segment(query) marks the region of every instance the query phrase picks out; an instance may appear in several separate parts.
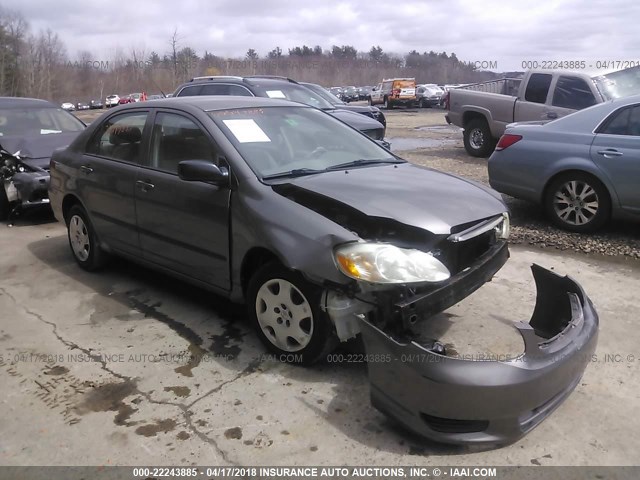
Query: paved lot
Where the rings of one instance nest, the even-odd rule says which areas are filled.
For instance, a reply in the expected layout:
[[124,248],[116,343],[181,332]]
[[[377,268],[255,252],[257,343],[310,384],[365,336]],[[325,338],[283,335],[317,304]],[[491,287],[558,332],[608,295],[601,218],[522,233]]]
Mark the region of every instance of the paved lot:
[[[535,295],[529,264],[534,262],[578,278],[592,298],[602,318],[598,353],[576,391],[550,418],[518,443],[501,449],[482,451],[429,444],[405,433],[369,405],[366,365],[359,363],[330,363],[306,369],[278,363],[266,355],[249,327],[243,307],[123,261],[115,261],[103,272],[92,274],[81,271],[71,259],[63,226],[44,215],[34,215],[0,232],[0,465],[74,465],[267,464],[468,465],[636,465],[640,442],[640,379],[640,334],[637,312],[640,283],[640,262],[620,256],[607,258],[515,245],[509,262],[489,285],[436,319],[431,327],[459,353],[517,353],[523,346],[509,323],[529,319]],[[413,127],[392,125],[409,114],[391,113],[389,137],[409,138]],[[451,157],[450,164],[466,169],[466,158]],[[345,347],[346,353],[360,349],[356,342]]]

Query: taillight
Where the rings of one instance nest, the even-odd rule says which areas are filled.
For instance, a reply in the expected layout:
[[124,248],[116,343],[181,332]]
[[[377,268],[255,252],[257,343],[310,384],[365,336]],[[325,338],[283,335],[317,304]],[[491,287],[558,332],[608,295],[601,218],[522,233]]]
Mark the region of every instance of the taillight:
[[500,151],[505,149],[521,140],[523,138],[522,135],[507,134],[503,134],[497,144],[495,150]]
[[54,170],[56,162],[52,159],[50,159],[49,168],[50,172],[52,170]]
[[446,110],[450,110],[450,91],[447,91],[445,96],[445,100],[444,105]]

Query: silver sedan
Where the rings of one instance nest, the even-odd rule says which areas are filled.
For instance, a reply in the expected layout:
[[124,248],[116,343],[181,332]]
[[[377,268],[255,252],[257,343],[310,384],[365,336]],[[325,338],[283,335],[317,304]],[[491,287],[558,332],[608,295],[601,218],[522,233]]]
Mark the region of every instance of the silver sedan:
[[488,163],[490,185],[498,191],[514,197],[535,202],[543,206],[550,220],[559,227],[576,232],[590,232],[602,227],[612,218],[640,219],[640,96],[633,96],[596,105],[548,123],[530,123],[512,124],[506,129]]

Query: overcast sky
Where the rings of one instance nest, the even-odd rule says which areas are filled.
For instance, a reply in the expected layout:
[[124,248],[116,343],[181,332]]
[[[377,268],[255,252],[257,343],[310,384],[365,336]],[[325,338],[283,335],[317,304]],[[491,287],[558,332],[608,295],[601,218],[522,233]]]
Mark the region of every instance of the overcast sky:
[[372,45],[379,45],[387,52],[405,53],[411,50],[455,52],[459,59],[474,62],[497,62],[497,71],[524,70],[522,61],[585,60],[587,68],[595,72],[599,61],[640,60],[640,35],[637,24],[640,17],[640,2],[633,0],[540,0],[536,2],[485,0],[447,0],[415,1],[379,0],[304,2],[289,0],[178,0],[172,3],[149,0],[132,0],[124,2],[82,2],[75,0],[22,0],[11,7],[19,10],[29,22],[33,31],[50,27],[62,37],[72,59],[82,50],[90,50],[97,60],[110,60],[118,47],[128,54],[132,49],[168,53],[172,32],[177,28],[181,46],[192,46],[200,55],[206,50],[220,56],[242,57],[252,47],[262,56],[278,45],[285,51],[292,46],[321,45],[325,50],[333,45],[353,45],[359,50],[368,51]]

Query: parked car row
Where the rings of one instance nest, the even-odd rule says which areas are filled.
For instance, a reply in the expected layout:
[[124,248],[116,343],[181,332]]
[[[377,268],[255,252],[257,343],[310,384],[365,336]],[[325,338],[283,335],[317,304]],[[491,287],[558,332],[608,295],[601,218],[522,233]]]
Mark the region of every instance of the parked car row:
[[327,89],[327,90],[341,100],[346,103],[353,101],[364,100],[368,100],[370,91],[374,87],[368,86],[363,86],[359,87],[351,86],[346,86],[344,87],[331,87]]
[[73,111],[77,111],[93,109],[103,109],[103,104],[101,100],[92,100],[87,103],[83,102],[79,102],[75,104],[69,102],[65,102],[60,105],[62,109],[70,112]]

